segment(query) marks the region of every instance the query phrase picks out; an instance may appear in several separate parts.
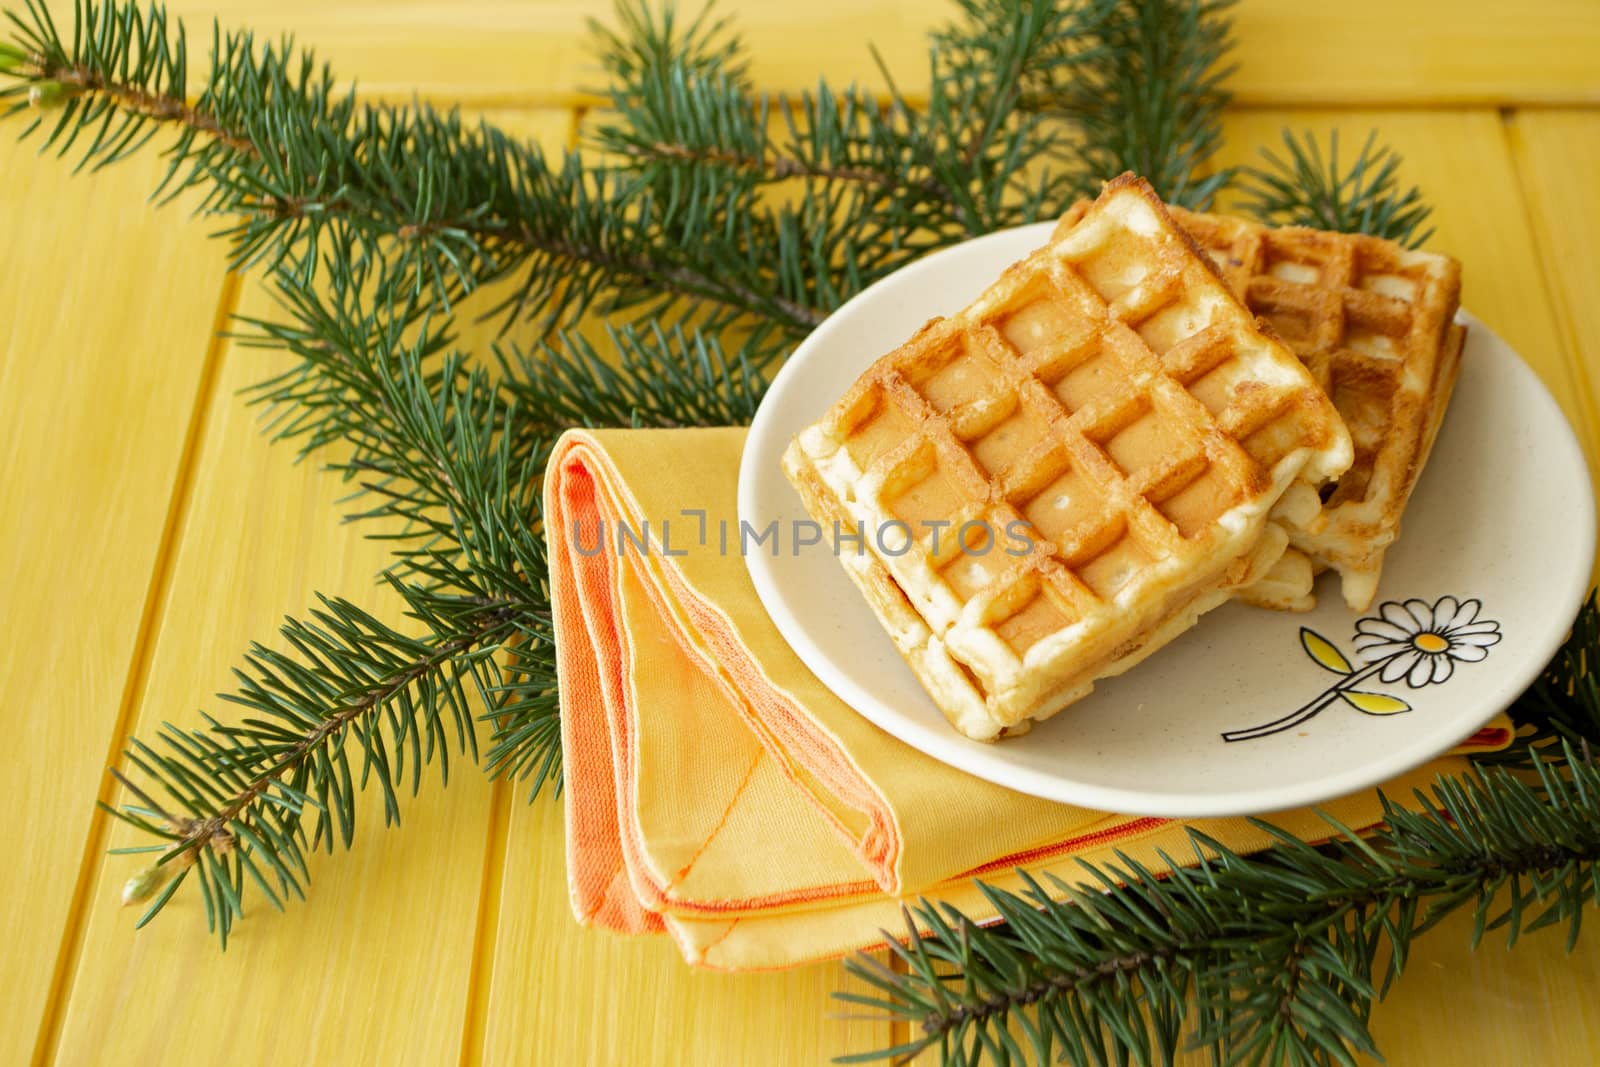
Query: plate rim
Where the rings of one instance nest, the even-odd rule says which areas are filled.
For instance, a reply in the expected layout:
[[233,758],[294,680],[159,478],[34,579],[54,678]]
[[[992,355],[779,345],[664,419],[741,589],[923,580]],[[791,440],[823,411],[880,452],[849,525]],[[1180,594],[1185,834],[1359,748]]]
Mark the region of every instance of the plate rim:
[[[759,552],[743,559],[762,606],[789,647],[826,688],[856,712],[892,736],[942,763],[1000,786],[1045,799],[1124,814],[1187,818],[1261,814],[1320,803],[1383,783],[1449,751],[1451,742],[1418,757],[1413,748],[1298,785],[1233,789],[1224,794],[1158,793],[1068,779],[1007,761],[987,751],[998,746],[966,739],[942,718],[930,725],[885,709],[885,702],[857,684],[808,636],[803,622],[787,609],[771,560]],[[741,458],[737,494],[738,519],[759,525],[755,502],[765,480],[782,476],[777,460],[788,440],[770,443],[784,395],[836,330],[849,328],[843,312],[907,272],[919,272],[983,244],[1020,240],[1025,233],[1047,233],[1055,223],[1042,222],[1001,230],[939,250],[902,267],[851,298],[802,341],[775,376],[753,418]],[[1477,706],[1484,711],[1461,719],[1463,738],[1507,708],[1537,677],[1561,645],[1586,594],[1594,561],[1592,556],[1571,562],[1571,573],[1556,586],[1569,589],[1561,624],[1533,643],[1539,653],[1492,677],[1499,680],[1484,687],[1494,694]],[[1585,475],[1585,492],[1580,495],[1581,516],[1563,516],[1564,523],[1581,518],[1589,545],[1596,541],[1596,509],[1587,459],[1575,431],[1549,389],[1520,353],[1491,328],[1463,308],[1456,319],[1469,327],[1469,337],[1486,335],[1513,357],[1514,371],[1532,381],[1534,398],[1559,425],[1556,435]],[[758,462],[759,455],[770,456],[771,463]]]

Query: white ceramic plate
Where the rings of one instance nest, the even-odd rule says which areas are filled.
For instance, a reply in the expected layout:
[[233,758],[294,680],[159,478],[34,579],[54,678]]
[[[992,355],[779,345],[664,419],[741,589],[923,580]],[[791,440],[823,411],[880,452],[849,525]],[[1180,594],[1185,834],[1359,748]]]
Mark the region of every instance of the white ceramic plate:
[[[1557,405],[1524,361],[1484,325],[1463,312],[1469,336],[1452,405],[1406,516],[1403,537],[1388,554],[1377,604],[1360,620],[1343,606],[1334,575],[1319,581],[1317,610],[1293,615],[1228,604],[1126,675],[1099,683],[1093,694],[1021,737],[990,744],[970,741],[947,725],[825,543],[795,555],[787,538],[777,556],[755,551],[746,560],[763,604],[798,655],[829,688],[879,727],[937,759],[1018,791],[1119,813],[1190,817],[1262,812],[1315,803],[1381,782],[1453,747],[1510,704],[1557,649],[1585,591],[1595,542],[1594,500],[1582,451]],[[1050,223],[993,234],[929,256],[866,290],[833,315],[800,346],[772,385],[754,421],[741,465],[740,517],[759,529],[776,519],[784,536],[807,514],[779,467],[782,452],[796,432],[822,414],[868,365],[932,317],[960,309],[1008,265],[1046,240]],[[1433,628],[1450,647],[1430,657],[1398,648],[1405,633]],[[1286,729],[1231,743],[1222,735],[1271,723],[1301,708],[1316,713]],[[1338,651],[1312,659],[1300,628],[1312,630]],[[1357,643],[1357,626],[1397,644]],[[1394,653],[1380,668],[1367,659]]]

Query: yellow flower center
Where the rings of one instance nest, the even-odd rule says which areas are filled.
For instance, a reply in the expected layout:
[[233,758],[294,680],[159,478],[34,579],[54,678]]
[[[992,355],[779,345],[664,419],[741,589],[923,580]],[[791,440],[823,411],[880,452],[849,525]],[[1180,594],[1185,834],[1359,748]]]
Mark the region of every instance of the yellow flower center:
[[1445,652],[1449,647],[1449,641],[1435,633],[1422,633],[1415,636],[1412,642],[1415,648],[1423,652],[1433,654]]

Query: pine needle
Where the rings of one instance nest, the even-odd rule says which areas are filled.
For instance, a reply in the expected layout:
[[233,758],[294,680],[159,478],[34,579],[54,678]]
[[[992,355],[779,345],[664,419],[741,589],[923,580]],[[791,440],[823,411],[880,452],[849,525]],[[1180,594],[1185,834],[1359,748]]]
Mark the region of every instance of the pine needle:
[[1266,166],[1245,167],[1240,176],[1243,209],[1271,225],[1294,225],[1371,235],[1397,241],[1409,248],[1420,247],[1434,231],[1421,228],[1431,214],[1418,187],[1401,185],[1398,173],[1402,160],[1392,148],[1377,144],[1377,130],[1371,131],[1347,170],[1340,167],[1338,132],[1329,133],[1326,150],[1312,133],[1297,135],[1287,129],[1281,133],[1285,152],[1282,156],[1265,147],[1260,150]]
[[[966,0],[930,40],[927,102],[822,83],[790,100],[758,93],[733,22],[625,0],[596,37],[612,109],[589,151],[553,157],[493,126],[427,107],[363,104],[308,52],[215,29],[210,65],[192,86],[186,33],[160,6],[80,0],[64,36],[41,0],[26,0],[0,50],[0,106],[19,132],[90,170],[116,163],[164,134],[169,167],[158,197],[195,190],[202,213],[219,219],[232,264],[264,273],[278,299],[277,313],[241,324],[242,341],[289,354],[291,366],[249,392],[270,434],[325,460],[352,485],[348,511],[394,550],[385,581],[407,609],[406,627],[391,627],[337,596],[243,653],[229,702],[240,716],[127,741],[129,802],[115,812],[145,836],[154,860],[123,891],[149,922],[184,885],[197,886],[207,923],[223,943],[255,895],[278,908],[305,894],[309,850],[353,844],[360,791],[375,788],[385,822],[397,822],[427,773],[446,781],[453,760],[479,760],[479,731],[488,724],[485,772],[518,778],[533,795],[561,789],[559,709],[538,487],[551,443],[569,425],[728,425],[752,416],[772,366],[845,299],[933,248],[1056,213],[1124,168],[1143,173],[1170,201],[1203,209],[1235,176],[1215,167],[1233,33],[1220,0]],[[1592,597],[1561,654],[1512,711],[1523,729],[1516,746],[1405,805],[1386,804],[1386,829],[1365,841],[1330,823],[1331,844],[1315,847],[1268,826],[1275,846],[1248,858],[1192,832],[1193,861],[1160,878],[1125,856],[1066,880],[1025,878],[1021,894],[980,887],[1005,922],[982,928],[953,908],[924,902],[910,911],[903,975],[862,956],[846,965],[876,991],[842,996],[910,1024],[910,1041],[876,1055],[895,1060],[936,1047],[944,1063],[1168,1063],[1185,1046],[1208,1046],[1220,1062],[1343,1064],[1376,1052],[1367,1020],[1422,932],[1470,907],[1477,938],[1562,926],[1571,945],[1599,889],[1600,614]],[[1336,141],[1285,133],[1283,147],[1240,175],[1248,207],[1261,218],[1423,242],[1429,209],[1373,136],[1345,167]],[[484,358],[456,348],[454,319],[464,298],[495,280],[510,294],[493,310],[511,336]]]

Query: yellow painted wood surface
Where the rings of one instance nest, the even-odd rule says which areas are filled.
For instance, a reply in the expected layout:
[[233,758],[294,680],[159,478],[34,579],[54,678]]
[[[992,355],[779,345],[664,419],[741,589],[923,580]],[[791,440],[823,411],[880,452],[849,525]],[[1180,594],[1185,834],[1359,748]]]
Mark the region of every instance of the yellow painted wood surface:
[[0,750],[0,776],[16,817],[8,820],[0,882],[7,934],[0,962],[0,1063],[25,1062],[49,1005],[57,959],[86,900],[75,900],[80,870],[90,849],[94,798],[109,795],[103,773],[148,641],[147,591],[165,563],[170,503],[181,488],[191,420],[202,382],[224,275],[213,248],[176,208],[155,215],[141,201],[162,173],[159,160],[148,156],[97,183],[68,180],[65,167],[5,138],[0,153],[0,439],[0,708],[8,741]]
[[[1233,87],[1247,103],[1597,103],[1600,94],[1600,7],[1591,0],[1544,0],[1514,5],[1498,0],[1350,0],[1328,5],[1297,0],[1241,0],[1236,12],[1239,69]],[[338,0],[274,0],[174,0],[171,10],[278,33],[291,31],[374,92],[407,96],[415,89],[452,98],[545,104],[574,102],[602,82],[582,37],[587,18],[610,16],[614,0]],[[946,20],[950,8],[924,0],[723,0],[716,9],[734,19],[752,48],[752,71],[761,84],[777,89],[809,88],[820,75],[882,89],[886,84],[866,46],[875,45],[898,86],[913,93],[926,85],[927,51],[922,31]],[[689,0],[678,6],[693,11],[700,5]]]
[[[352,1063],[806,1064],[888,1043],[888,1026],[838,1018],[843,972],[832,964],[764,977],[692,974],[666,943],[583,932],[568,917],[558,813],[459,765],[448,790],[428,780],[398,829],[384,829],[372,796],[353,852],[316,859],[310,901],[281,916],[258,906],[220,957],[189,894],[138,935],[115,896],[138,859],[102,853],[132,839],[91,808],[125,732],[149,734],[161,720],[190,723],[221,687],[248,640],[269,637],[281,614],[305,612],[318,589],[345,595],[392,617],[395,602],[371,583],[385,551],[339,520],[338,483],[265,441],[236,390],[266,375],[274,355],[211,340],[219,311],[265,309],[255,285],[226,282],[205,226],[143,204],[159,165],[148,156],[91,179],[15,146],[8,126],[0,136],[0,428],[7,461],[0,494],[0,710],[13,739],[0,760],[12,805],[0,872],[7,935],[0,965],[0,1063]],[[1241,109],[1229,117],[1228,162],[1245,158],[1286,124],[1338,129],[1352,141],[1376,125],[1438,208],[1433,247],[1455,253],[1466,265],[1466,304],[1516,345],[1556,394],[1594,457],[1599,456],[1600,294],[1600,6],[1588,0],[1541,0],[1510,13],[1502,4],[1356,0],[1339,6],[1245,0],[1238,9]],[[174,8],[275,34],[288,28],[374,92],[463,100],[549,144],[562,142],[597,75],[582,44],[584,18],[608,3],[286,0],[273,4],[179,2]],[[1600,1061],[1600,940],[1588,933],[1572,957],[1548,931],[1507,954],[1496,941],[1471,954],[1460,920],[1432,934],[1374,1023],[1390,1062],[1585,1065]],[[921,32],[946,9],[907,0],[744,2],[722,4],[747,30],[762,85],[793,89],[821,75],[878,84],[864,44],[874,40],[904,87],[919,86],[925,61]]]

